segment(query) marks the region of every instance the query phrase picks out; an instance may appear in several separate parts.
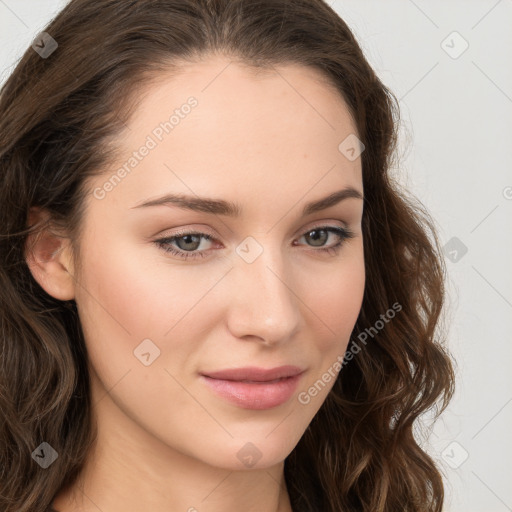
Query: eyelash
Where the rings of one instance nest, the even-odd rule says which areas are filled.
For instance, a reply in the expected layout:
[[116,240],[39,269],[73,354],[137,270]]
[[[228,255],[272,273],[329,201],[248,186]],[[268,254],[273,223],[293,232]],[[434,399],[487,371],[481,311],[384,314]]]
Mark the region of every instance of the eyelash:
[[[177,233],[171,237],[162,238],[154,242],[159,247],[166,252],[184,259],[192,258],[193,259],[206,257],[206,251],[193,252],[191,251],[187,252],[177,249],[169,244],[173,242],[177,239],[190,235],[201,236],[204,240],[215,240],[211,235],[204,233],[189,231],[185,231]],[[353,238],[356,235],[348,229],[335,226],[319,226],[311,228],[302,235],[303,236],[314,231],[325,231],[336,234],[340,237],[340,241],[333,246],[312,250],[320,252],[332,255],[337,255],[342,246],[347,239]]]

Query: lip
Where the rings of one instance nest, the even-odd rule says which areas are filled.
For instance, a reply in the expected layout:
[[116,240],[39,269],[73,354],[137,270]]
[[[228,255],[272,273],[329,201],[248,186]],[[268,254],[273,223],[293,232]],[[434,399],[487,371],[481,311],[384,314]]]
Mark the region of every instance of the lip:
[[218,395],[242,408],[257,410],[269,409],[281,405],[289,400],[296,389],[304,370],[296,366],[287,365],[269,369],[254,367],[248,367],[222,370],[200,374],[201,379]]

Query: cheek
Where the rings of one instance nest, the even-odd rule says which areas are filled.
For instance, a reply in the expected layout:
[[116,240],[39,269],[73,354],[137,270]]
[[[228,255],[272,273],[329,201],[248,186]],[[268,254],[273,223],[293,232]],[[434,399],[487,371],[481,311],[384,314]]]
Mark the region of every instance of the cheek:
[[297,399],[309,421],[314,417],[334,385],[343,366],[344,357],[356,322],[361,308],[365,285],[365,272],[363,255],[361,251],[360,255],[345,259],[342,264],[331,270],[328,277],[323,276],[321,290],[318,284],[307,294],[308,300],[314,306],[310,317],[311,339],[315,340],[313,349],[310,353],[311,371],[298,392]]
[[86,309],[93,311],[102,322],[116,324],[124,332],[130,332],[135,339],[140,336],[161,336],[170,329],[180,314],[195,297],[194,289],[185,280],[185,276],[179,270],[173,273],[165,268],[165,262],[157,261],[158,249],[148,245],[141,248],[138,244],[125,242],[105,234],[101,238],[101,250],[90,250],[84,255],[83,272],[80,278],[85,290],[80,295],[80,300]]
[[320,408],[338,377],[349,342],[362,305],[365,285],[365,270],[362,243],[353,245],[350,252],[341,253],[339,261],[329,267],[326,272],[314,275],[316,283],[310,282],[309,292],[304,291],[308,303],[313,305],[309,314],[310,338],[314,343],[310,351],[311,372],[299,391],[297,399],[304,413],[310,421]]
[[362,246],[356,245],[350,253],[348,251],[340,256],[339,264],[329,266],[322,273],[318,272],[310,277],[304,286],[303,291],[304,300],[310,311],[310,324],[315,326],[318,352],[332,354],[344,351],[348,343],[362,305],[365,286],[365,270]]
[[[158,248],[149,246],[141,247],[130,242],[117,241],[114,237],[102,235],[102,243],[88,246],[102,248],[86,251],[83,255],[83,268],[76,300],[91,360],[115,381],[120,372],[124,373],[129,368],[143,366],[133,353],[145,339],[151,340],[161,352],[153,366],[175,367],[184,362],[193,354],[201,340],[199,333],[207,330],[205,324],[209,315],[204,314],[209,302],[205,296],[223,276],[225,269],[218,267],[198,266],[188,270],[185,265],[167,262]],[[170,358],[172,352],[172,365]]]

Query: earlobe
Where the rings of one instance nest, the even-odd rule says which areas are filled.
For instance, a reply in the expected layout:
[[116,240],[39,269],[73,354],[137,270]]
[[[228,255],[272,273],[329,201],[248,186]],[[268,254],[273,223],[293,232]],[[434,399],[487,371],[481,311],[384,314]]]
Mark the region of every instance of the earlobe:
[[45,291],[54,298],[64,301],[75,299],[75,280],[70,240],[65,236],[49,228],[49,213],[34,207],[30,209],[28,221],[29,225],[42,224],[41,229],[28,235],[25,247],[25,256],[26,262],[34,278]]

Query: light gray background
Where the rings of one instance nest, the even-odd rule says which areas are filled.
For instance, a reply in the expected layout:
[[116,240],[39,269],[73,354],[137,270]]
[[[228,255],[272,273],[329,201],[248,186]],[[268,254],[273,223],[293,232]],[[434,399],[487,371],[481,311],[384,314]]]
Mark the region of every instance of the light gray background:
[[[401,161],[395,175],[425,204],[437,222],[442,242],[446,247],[450,300],[448,313],[449,347],[457,361],[457,392],[447,412],[434,426],[430,440],[421,443],[440,464],[446,477],[447,495],[445,510],[452,512],[512,512],[511,462],[512,458],[512,379],[510,369],[512,358],[512,129],[512,0],[445,1],[439,0],[329,0],[356,34],[370,62],[384,82],[400,100],[402,117],[400,149]],[[67,2],[63,0],[0,0],[0,82],[4,81],[25,49],[46,24]],[[468,249],[466,254],[461,253],[462,244]]]

